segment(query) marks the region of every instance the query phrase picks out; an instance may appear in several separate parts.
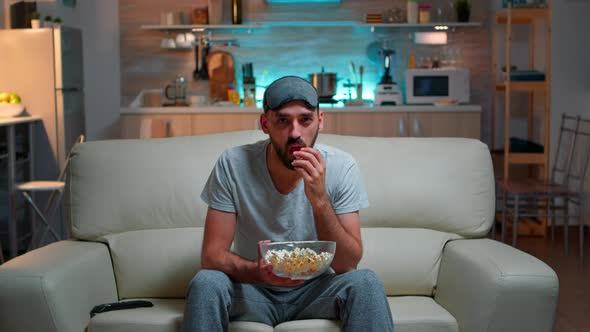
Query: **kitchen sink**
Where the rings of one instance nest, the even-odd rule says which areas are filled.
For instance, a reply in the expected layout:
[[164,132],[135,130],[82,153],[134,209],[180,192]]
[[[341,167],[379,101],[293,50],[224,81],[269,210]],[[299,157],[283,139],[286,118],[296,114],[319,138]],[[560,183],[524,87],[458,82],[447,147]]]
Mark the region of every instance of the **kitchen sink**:
[[142,91],[142,93],[138,96],[140,99],[140,107],[162,107],[163,105],[163,97],[161,89],[156,91]]
[[131,104],[130,107],[148,108],[171,107],[186,107],[191,105],[185,104],[175,104],[165,98],[162,90],[152,89],[154,90],[142,90],[139,94]]

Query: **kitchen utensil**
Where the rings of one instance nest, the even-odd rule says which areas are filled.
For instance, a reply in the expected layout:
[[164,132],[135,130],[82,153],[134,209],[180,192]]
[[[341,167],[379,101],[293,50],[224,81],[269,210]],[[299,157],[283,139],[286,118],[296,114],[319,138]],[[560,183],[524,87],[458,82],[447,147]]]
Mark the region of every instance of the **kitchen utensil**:
[[164,92],[165,97],[172,101],[174,105],[186,105],[186,98],[187,84],[186,80],[183,76],[180,75],[179,74],[172,84],[166,85]]
[[360,65],[359,69],[360,79],[359,83],[362,84],[363,84],[363,79],[364,69],[364,65]]
[[352,73],[354,82],[357,82],[356,69],[355,65],[351,60],[350,69]]
[[360,79],[359,77],[359,82],[357,85],[357,99],[362,99],[363,83],[364,66],[362,65],[360,65],[359,69],[359,73]]
[[182,47],[186,48],[191,47],[193,46],[195,42],[195,38],[193,34],[191,33],[181,33],[176,36],[175,41],[177,47]]
[[210,99],[212,102],[221,100],[226,101],[229,99],[227,91],[229,85],[235,81],[235,74],[234,59],[231,53],[225,51],[217,50],[210,53],[207,58],[207,65],[209,78],[210,82],[209,83]]
[[309,74],[309,80],[316,89],[320,98],[322,97],[329,98],[333,97],[336,93],[337,74],[335,73],[325,72],[322,66],[322,72]]
[[193,78],[196,80],[202,79],[205,80],[209,78],[208,74],[208,70],[206,66],[207,61],[206,60],[209,54],[210,46],[209,39],[207,35],[200,34],[197,38],[196,44],[195,57],[195,69],[193,72]]
[[165,37],[167,38],[163,38],[161,42],[161,48],[169,49],[174,48],[176,47],[176,43],[174,39],[169,37]]

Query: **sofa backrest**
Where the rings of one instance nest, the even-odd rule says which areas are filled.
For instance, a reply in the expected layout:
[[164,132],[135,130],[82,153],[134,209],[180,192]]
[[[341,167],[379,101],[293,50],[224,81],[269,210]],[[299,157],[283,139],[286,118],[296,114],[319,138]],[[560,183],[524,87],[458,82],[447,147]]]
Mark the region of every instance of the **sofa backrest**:
[[[261,131],[247,131],[201,136],[140,140],[120,140],[89,142],[75,147],[69,174],[69,189],[72,235],[78,239],[107,242],[111,250],[120,297],[183,297],[186,286],[199,267],[201,240],[207,207],[198,197],[218,156],[226,148],[267,138]],[[494,213],[494,183],[490,155],[486,146],[477,140],[444,138],[369,138],[320,134],[318,142],[338,147],[352,154],[360,164],[371,205],[360,212],[365,250],[359,268],[372,268],[383,281],[388,295],[431,295],[435,286],[442,249],[447,241],[462,237],[479,237],[488,232]]]

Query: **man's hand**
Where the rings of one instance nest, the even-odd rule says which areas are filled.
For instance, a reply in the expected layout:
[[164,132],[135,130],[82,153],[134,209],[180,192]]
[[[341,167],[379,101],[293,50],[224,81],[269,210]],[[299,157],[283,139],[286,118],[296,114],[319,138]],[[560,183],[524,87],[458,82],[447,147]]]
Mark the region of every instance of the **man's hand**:
[[280,277],[276,275],[272,272],[273,266],[265,263],[262,257],[260,249],[260,244],[265,243],[270,243],[270,240],[264,240],[258,242],[258,272],[260,283],[268,285],[277,286],[293,286],[302,284],[305,280],[295,280],[288,278],[284,277]]
[[325,190],[325,178],[326,164],[319,151],[309,147],[305,147],[298,151],[293,152],[293,154],[297,159],[292,162],[292,164],[295,169],[303,178],[305,186],[305,193],[312,206],[320,207],[330,203]]

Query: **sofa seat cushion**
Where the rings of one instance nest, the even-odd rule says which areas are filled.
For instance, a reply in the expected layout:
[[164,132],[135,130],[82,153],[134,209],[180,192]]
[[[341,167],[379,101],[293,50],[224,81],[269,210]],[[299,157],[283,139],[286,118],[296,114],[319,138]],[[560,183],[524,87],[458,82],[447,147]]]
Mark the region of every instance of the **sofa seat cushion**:
[[[139,308],[124,310],[114,311],[98,314],[91,319],[88,326],[88,332],[129,332],[133,331],[142,332],[178,332],[182,331],[182,320],[185,302],[184,299],[154,299],[150,298],[146,300],[150,300],[155,306],[147,308]],[[272,327],[264,324],[253,322],[232,322],[230,325],[230,332],[256,332],[273,331]]]
[[201,245],[204,229],[203,227],[187,227],[186,228],[152,229],[131,231],[104,236],[101,240],[107,243],[111,253],[119,297],[123,299],[144,297],[159,298],[185,298],[186,288],[190,281],[199,270],[200,264]]
[[[127,332],[131,331],[154,332],[182,332],[182,319],[185,301],[181,299],[147,299],[155,305],[149,308],[142,308],[114,311],[98,314],[91,319],[88,326],[88,332]],[[416,332],[429,331],[458,332],[458,326],[456,320],[430,297],[418,296],[402,296],[398,297],[388,297],[388,301],[393,314],[395,332],[411,331]],[[274,329],[270,326],[264,324],[252,322],[230,322],[230,332],[279,331],[283,332],[306,331],[336,332],[340,330],[338,321],[333,320],[311,319],[312,320],[291,321],[277,325]]]
[[394,323],[394,328],[395,332],[411,332],[434,331],[455,332],[459,332],[458,324],[456,320],[450,313],[437,303],[431,297],[421,296],[398,296],[396,297],[388,297],[389,306],[392,312]]
[[460,238],[458,235],[434,230],[417,228],[366,228],[361,229],[363,244],[363,257],[358,265],[358,269],[370,269],[374,271],[382,282],[387,296],[402,296],[409,295],[432,296],[435,285],[436,286],[443,249],[448,241]]

